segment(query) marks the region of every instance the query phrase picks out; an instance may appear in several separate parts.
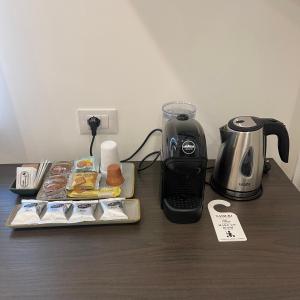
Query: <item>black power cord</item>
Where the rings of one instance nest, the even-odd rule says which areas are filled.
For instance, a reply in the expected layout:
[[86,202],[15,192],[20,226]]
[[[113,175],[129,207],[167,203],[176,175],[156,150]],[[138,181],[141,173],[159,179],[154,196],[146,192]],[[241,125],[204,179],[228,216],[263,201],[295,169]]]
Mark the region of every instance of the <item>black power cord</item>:
[[[155,163],[161,154],[161,151],[155,151],[153,152],[152,152],[145,156],[139,163],[138,168],[138,172],[140,172],[149,168]],[[153,155],[154,155],[156,154],[155,158],[151,161],[151,163],[144,167],[142,167],[142,166],[147,158]]]
[[[157,159],[158,159],[161,154],[161,152],[159,151],[155,151],[148,154],[140,161],[137,171],[140,172],[152,166]],[[121,160],[121,163],[127,162],[133,158],[144,146],[149,139],[153,133],[158,132],[162,132],[162,129],[158,128],[154,129],[147,135],[147,136],[143,142],[133,154],[129,157],[123,160]],[[155,154],[157,154],[156,155],[153,161],[148,165],[144,167],[142,167],[142,166],[147,158]]]
[[[206,171],[211,170],[213,171],[214,167],[215,166],[209,166],[211,167],[207,167],[206,170]],[[210,180],[208,182],[205,178],[205,184],[211,186]],[[210,178],[211,178],[212,174],[210,174]],[[207,173],[206,174],[207,176]]]
[[88,119],[87,122],[91,130],[92,136],[92,140],[90,146],[90,156],[93,156],[93,146],[94,142],[97,132],[97,130],[101,123],[101,120],[98,118],[94,116]]

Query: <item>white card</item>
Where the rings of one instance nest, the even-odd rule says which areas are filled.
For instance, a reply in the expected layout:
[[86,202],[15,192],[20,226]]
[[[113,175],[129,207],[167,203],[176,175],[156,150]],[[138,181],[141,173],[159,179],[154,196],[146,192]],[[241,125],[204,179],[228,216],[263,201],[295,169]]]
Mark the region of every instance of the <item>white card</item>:
[[34,180],[36,176],[37,171],[36,168],[30,167],[17,167],[16,187],[18,189],[29,189],[34,188]]
[[229,202],[222,200],[214,200],[208,203],[208,208],[217,237],[220,243],[221,242],[244,241],[248,240],[247,239],[242,227],[236,214],[229,212],[219,212],[214,209],[214,205],[223,205],[227,207],[231,205]]

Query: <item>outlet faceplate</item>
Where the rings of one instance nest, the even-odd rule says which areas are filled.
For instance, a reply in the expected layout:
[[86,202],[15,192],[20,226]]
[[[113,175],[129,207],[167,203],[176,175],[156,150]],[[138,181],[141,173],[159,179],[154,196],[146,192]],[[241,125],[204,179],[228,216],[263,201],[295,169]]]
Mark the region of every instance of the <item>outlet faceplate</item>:
[[79,130],[80,134],[91,134],[91,131],[89,125],[88,126],[87,121],[90,117],[94,116],[100,119],[101,120],[101,124],[97,131],[98,134],[108,134],[117,133],[118,131],[117,109],[86,109],[82,108],[77,110],[78,121],[79,125]]

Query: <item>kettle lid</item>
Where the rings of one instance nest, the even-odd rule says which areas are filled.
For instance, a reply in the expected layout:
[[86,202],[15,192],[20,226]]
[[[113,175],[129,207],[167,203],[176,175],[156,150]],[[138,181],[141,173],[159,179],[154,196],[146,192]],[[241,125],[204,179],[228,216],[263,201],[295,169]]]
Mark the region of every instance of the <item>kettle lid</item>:
[[247,132],[256,131],[262,128],[263,127],[263,123],[259,118],[252,116],[241,116],[231,119],[228,123],[228,127],[233,130],[236,131]]

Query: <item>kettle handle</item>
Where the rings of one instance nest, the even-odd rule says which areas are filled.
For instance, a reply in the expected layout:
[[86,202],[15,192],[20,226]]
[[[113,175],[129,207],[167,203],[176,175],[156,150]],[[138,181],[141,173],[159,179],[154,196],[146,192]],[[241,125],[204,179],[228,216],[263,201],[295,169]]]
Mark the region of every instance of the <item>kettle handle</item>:
[[289,154],[289,135],[285,126],[283,123],[275,119],[269,118],[262,118],[260,119],[263,123],[263,127],[265,136],[274,134],[277,135],[278,139],[278,149],[281,160],[286,163],[288,162]]

